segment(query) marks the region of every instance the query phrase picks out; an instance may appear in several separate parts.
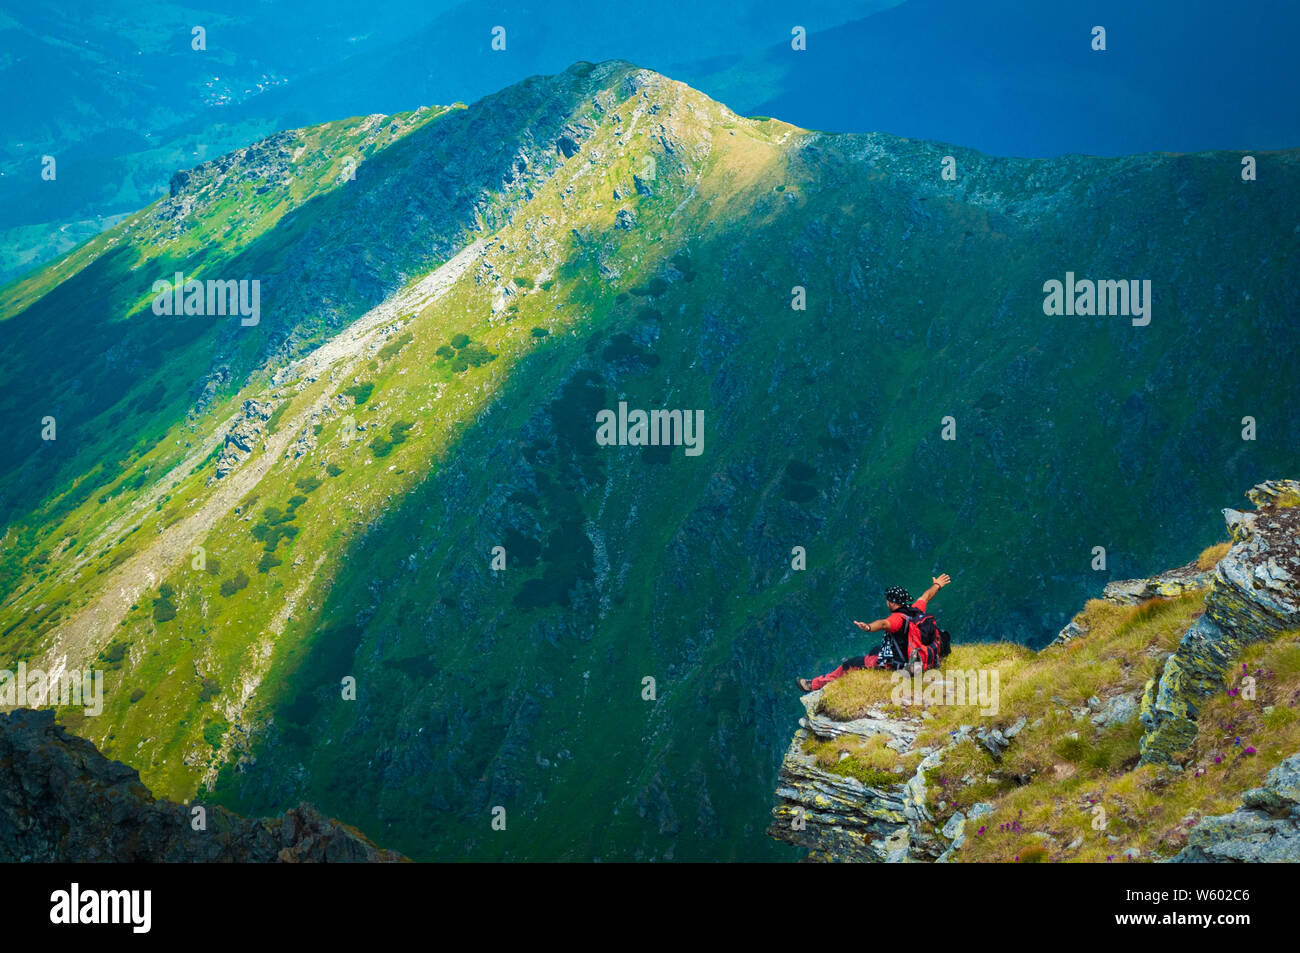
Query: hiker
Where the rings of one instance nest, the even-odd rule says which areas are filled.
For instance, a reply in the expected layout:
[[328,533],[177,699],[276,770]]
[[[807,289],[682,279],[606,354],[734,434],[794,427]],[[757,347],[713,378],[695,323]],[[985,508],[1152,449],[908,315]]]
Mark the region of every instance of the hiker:
[[911,667],[914,673],[937,666],[941,655],[946,653],[946,646],[941,646],[937,638],[930,646],[924,643],[917,622],[925,616],[928,602],[944,587],[952,581],[949,575],[942,574],[932,579],[932,585],[914,602],[904,587],[891,587],[885,591],[885,600],[890,613],[886,618],[867,623],[854,620],[854,624],[865,631],[882,631],[887,635],[876,654],[844,659],[835,670],[811,680],[799,677],[796,681],[800,690],[805,693],[817,690],[851,670],[858,669]]

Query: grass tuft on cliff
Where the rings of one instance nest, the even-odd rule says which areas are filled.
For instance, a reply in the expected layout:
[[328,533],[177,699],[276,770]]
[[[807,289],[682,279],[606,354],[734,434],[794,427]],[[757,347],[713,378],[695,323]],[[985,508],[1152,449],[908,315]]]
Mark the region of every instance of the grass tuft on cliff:
[[1198,569],[1205,571],[1212,569],[1218,564],[1231,548],[1231,541],[1224,541],[1207,548],[1198,556],[1196,563]]

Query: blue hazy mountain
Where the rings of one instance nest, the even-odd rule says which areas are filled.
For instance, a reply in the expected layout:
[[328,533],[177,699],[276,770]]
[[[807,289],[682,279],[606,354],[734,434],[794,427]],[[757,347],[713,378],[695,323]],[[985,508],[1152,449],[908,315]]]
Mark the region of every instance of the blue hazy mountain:
[[[1191,152],[1224,149],[1283,150],[1300,144],[1300,111],[1293,49],[1300,32],[1300,4],[1279,0],[1230,7],[1212,0],[1087,0],[1077,3],[1028,3],[1023,0],[911,0],[894,8],[810,37],[806,52],[795,53],[783,42],[755,55],[678,72],[682,78],[742,112],[780,116],[803,127],[837,131],[877,131],[960,144],[995,155],[1044,157],[1070,153],[1121,155],[1158,151]],[[1106,51],[1092,50],[1093,27],[1106,28]]]
[[[1072,152],[1115,155],[1154,151],[1287,148],[1300,140],[1290,45],[1300,30],[1300,7],[1274,0],[1227,11],[1210,0],[1028,4],[1012,0],[824,0],[795,6],[776,0],[743,4],[703,0],[683,16],[647,0],[615,5],[593,0],[506,3],[402,0],[370,8],[335,0],[255,5],[213,0],[190,7],[151,0],[112,0],[0,11],[0,94],[7,105],[0,141],[0,280],[50,259],[165,192],[171,173],[256,141],[271,132],[351,116],[477,99],[531,75],[558,72],[578,60],[624,59],[675,76],[743,114],[776,115],[809,129],[879,131],[960,144],[996,155],[1049,156]],[[40,177],[42,155],[58,159],[58,178],[50,183]],[[1091,50],[1091,29],[1107,28],[1107,51]],[[790,49],[795,25],[808,31],[806,51]],[[206,29],[206,50],[192,50],[192,29]],[[505,27],[505,50],[492,49],[493,27]]]
[[[70,248],[165,192],[171,174],[256,141],[271,132],[343,118],[481,98],[530,75],[559,72],[575,61],[621,58],[671,66],[680,61],[736,56],[759,51],[790,30],[792,12],[784,1],[758,0],[739,12],[720,0],[695,4],[689,21],[666,15],[660,3],[608,4],[595,0],[519,3],[444,0],[358,5],[338,0],[251,5],[221,0],[186,6],[152,0],[108,0],[102,3],[70,2],[56,8],[16,7],[0,12],[0,92],[6,105],[0,144],[0,278],[15,274]],[[811,31],[825,30],[894,5],[901,0],[818,0],[798,8],[799,24]],[[53,183],[41,179],[43,155],[55,156],[58,175]],[[506,50],[491,49],[496,26],[505,27]],[[205,29],[203,51],[192,49],[194,27]]]

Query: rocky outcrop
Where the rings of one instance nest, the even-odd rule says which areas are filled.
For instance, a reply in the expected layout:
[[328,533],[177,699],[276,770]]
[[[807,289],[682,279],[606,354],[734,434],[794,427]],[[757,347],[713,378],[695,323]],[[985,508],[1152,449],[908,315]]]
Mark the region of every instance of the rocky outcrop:
[[1247,644],[1272,639],[1300,624],[1300,482],[1291,480],[1262,483],[1246,493],[1258,510],[1248,513],[1224,510],[1233,545],[1214,569],[1204,615],[1188,630],[1175,653],[1167,659],[1160,676],[1147,683],[1141,705],[1141,718],[1146,731],[1141,743],[1142,763],[1171,763],[1196,740],[1198,704],[1223,687],[1230,664]]
[[776,794],[778,801],[768,833],[776,839],[813,851],[810,859],[879,862],[904,859],[910,844],[908,809],[916,815],[915,797],[909,798],[908,779],[900,776],[897,785],[869,786],[855,778],[827,772],[804,749],[812,738],[828,740],[845,736],[871,737],[882,733],[890,737],[888,745],[903,754],[910,750],[920,725],[873,712],[851,722],[837,722],[816,713],[822,694],[819,690],[801,697],[807,712],[783,760]]
[[1227,814],[1203,818],[1188,832],[1187,846],[1170,861],[1177,863],[1202,862],[1226,863],[1259,862],[1300,862],[1300,752],[1288,758],[1268,773],[1264,787],[1245,791],[1241,809]]
[[103,756],[95,746],[55,725],[53,711],[21,709],[0,716],[0,862],[394,862],[406,860],[402,855],[376,847],[359,832],[325,816],[307,803],[274,818],[251,821],[217,806],[206,807],[205,830],[194,830],[193,807],[155,798],[141,782],[136,770]]
[[1213,574],[1211,570],[1201,570],[1194,561],[1186,565],[1145,579],[1113,581],[1105,586],[1102,598],[1121,605],[1135,605],[1152,598],[1174,598],[1188,593],[1205,589],[1210,585]]
[[805,749],[810,741],[886,735],[886,745],[901,754],[912,752],[923,718],[891,716],[874,709],[854,721],[839,722],[817,713],[822,693],[818,690],[801,697],[807,713],[782,762],[769,837],[810,850],[809,860],[825,862],[949,862],[965,842],[966,823],[992,813],[993,806],[983,801],[938,823],[930,808],[927,775],[942,764],[946,751],[968,740],[984,746],[998,758],[1027,723],[1022,716],[1004,730],[961,726],[943,746],[914,749],[922,757],[911,775],[900,774],[896,783],[869,785],[853,777],[825,771]]
[[231,190],[242,184],[259,185],[266,182],[286,182],[293,173],[293,150],[298,144],[298,132],[278,132],[252,145],[234,151],[186,170],[178,170],[170,177],[168,197],[160,204],[159,213],[161,218],[184,218],[201,192],[208,201],[222,189]]
[[224,477],[242,462],[254,449],[264,434],[266,422],[271,417],[272,409],[269,404],[253,399],[244,400],[240,417],[226,435],[216,463],[216,475],[218,479]]
[[[1004,731],[962,725],[944,746],[915,748],[921,759],[911,775],[899,774],[896,782],[868,784],[856,778],[823,770],[805,749],[811,741],[886,736],[886,746],[904,755],[912,751],[923,717],[899,717],[871,709],[859,719],[840,723],[817,712],[822,693],[818,691],[801,696],[806,713],[782,763],[769,837],[810,850],[809,860],[824,862],[946,862],[963,846],[966,815],[956,813],[939,826],[929,807],[926,775],[941,764],[945,751],[970,739],[999,756],[1027,723],[1022,717]],[[993,811],[990,804],[980,803],[970,808],[969,819],[981,817]]]

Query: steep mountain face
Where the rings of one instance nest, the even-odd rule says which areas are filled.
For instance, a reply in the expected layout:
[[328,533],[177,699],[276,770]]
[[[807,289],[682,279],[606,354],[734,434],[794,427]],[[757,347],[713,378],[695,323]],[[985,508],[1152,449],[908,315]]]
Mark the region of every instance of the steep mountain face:
[[70,735],[54,723],[53,712],[22,710],[0,716],[0,862],[104,862],[127,863],[178,862],[300,863],[305,862],[399,862],[406,858],[375,847],[365,837],[304,804],[288,810],[280,817],[250,822],[219,807],[210,809],[155,800],[141,783],[137,771],[119,762],[109,761],[88,742]]
[[1112,583],[1036,657],[1008,644],[958,648],[920,687],[883,671],[857,672],[801,698],[806,712],[782,762],[769,835],[806,850],[810,860],[854,862],[1133,860],[1188,862],[1294,862],[1300,859],[1300,732],[1294,709],[1300,690],[1300,556],[1296,552],[1300,481],[1267,481],[1248,492],[1256,512],[1224,511],[1233,540],[1194,563],[1153,578]]
[[[269,814],[305,799],[413,858],[689,859],[790,856],[762,834],[763,812],[789,731],[791,677],[860,647],[847,620],[871,615],[885,584],[919,585],[939,566],[957,579],[936,608],[959,638],[1044,643],[1086,593],[1111,577],[1175,561],[1171,540],[1214,539],[1213,506],[1228,490],[1294,464],[1295,291],[1297,154],[1259,155],[1259,180],[1243,184],[1237,154],[1013,161],[881,135],[833,136],[736,116],[692,89],[620,62],[530,80],[469,107],[303,129],[176,178],[172,195],[4,294],[2,426],[9,453],[0,476],[5,512],[0,660],[53,670],[108,669],[103,715],[61,710],[61,720],[139,770],[154,791]],[[186,276],[264,279],[260,320],[152,314],[150,284],[183,269]],[[1151,279],[1152,318],[1045,315],[1044,281]],[[694,447],[599,444],[598,412],[703,411],[703,441]],[[44,414],[57,418],[57,441],[39,439]],[[1106,571],[1090,570],[1096,545],[1106,547]],[[1255,418],[1258,439],[1242,440],[1242,417]],[[362,151],[352,181],[339,160]]]

